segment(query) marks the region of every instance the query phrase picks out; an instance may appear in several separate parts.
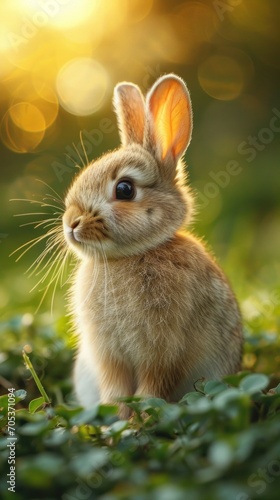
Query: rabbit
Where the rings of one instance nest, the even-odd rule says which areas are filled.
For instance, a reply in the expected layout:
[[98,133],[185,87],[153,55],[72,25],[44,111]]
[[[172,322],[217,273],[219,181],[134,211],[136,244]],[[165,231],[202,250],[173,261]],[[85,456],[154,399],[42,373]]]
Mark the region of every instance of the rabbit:
[[86,409],[95,404],[119,404],[119,418],[129,418],[129,409],[119,399],[130,396],[155,397],[171,402],[179,401],[194,385],[199,378],[217,379],[240,370],[242,347],[242,323],[237,301],[225,276],[199,239],[184,229],[190,221],[194,210],[193,196],[186,184],[182,157],[190,142],[192,131],[192,107],[189,93],[183,80],[173,73],[159,78],[144,98],[138,86],[124,82],[115,86],[113,101],[117,116],[122,146],[92,162],[76,176],[66,196],[63,223],[65,240],[77,256],[79,261],[71,293],[70,305],[79,335],[79,344],[74,370],[74,385],[78,400]]

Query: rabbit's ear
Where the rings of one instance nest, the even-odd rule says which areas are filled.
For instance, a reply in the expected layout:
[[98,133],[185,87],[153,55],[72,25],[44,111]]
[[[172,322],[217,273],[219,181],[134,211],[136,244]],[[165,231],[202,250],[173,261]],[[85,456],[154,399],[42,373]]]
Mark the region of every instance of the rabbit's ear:
[[122,145],[125,146],[131,143],[143,144],[145,120],[145,108],[143,96],[139,88],[133,84],[124,82],[119,84],[115,87],[113,101],[118,121],[119,129]]
[[189,93],[182,79],[176,76],[171,74],[160,78],[154,85],[148,94],[147,99],[147,126],[145,138],[145,147],[152,149],[158,160],[163,164],[174,167],[188,146],[191,138],[192,128],[192,111]]

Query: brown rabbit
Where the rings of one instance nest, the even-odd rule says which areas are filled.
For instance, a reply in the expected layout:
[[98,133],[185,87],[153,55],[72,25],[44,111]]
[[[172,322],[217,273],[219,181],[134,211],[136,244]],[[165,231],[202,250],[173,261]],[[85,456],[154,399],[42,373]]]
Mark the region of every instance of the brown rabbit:
[[[233,293],[223,273],[198,239],[182,229],[190,220],[193,204],[192,195],[184,184],[184,167],[181,158],[190,141],[192,129],[192,114],[190,97],[184,82],[173,74],[158,79],[148,94],[145,101],[138,87],[127,82],[115,86],[114,101],[119,124],[122,147],[93,162],[76,177],[66,197],[63,220],[65,239],[80,259],[72,293],[71,303],[80,337],[74,375],[75,388],[79,400],[86,408],[97,402],[112,403],[125,396],[138,395],[159,397],[171,401],[177,401],[189,390],[193,389],[194,382],[201,377],[215,379],[239,370],[242,350],[242,330],[239,309]],[[127,408],[120,404],[120,417],[127,417],[129,413]]]

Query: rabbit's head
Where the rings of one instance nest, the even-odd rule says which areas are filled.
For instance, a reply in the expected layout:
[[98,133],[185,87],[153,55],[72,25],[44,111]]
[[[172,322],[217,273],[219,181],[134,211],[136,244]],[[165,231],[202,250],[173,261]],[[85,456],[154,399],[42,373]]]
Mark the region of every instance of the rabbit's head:
[[63,220],[65,239],[79,256],[102,254],[112,258],[138,254],[155,247],[172,237],[177,230],[190,219],[192,208],[192,197],[184,183],[183,165],[181,159],[190,141],[192,128],[192,114],[189,93],[183,81],[175,75],[167,75],[157,80],[147,96],[145,101],[138,87],[129,83],[122,83],[116,86],[114,93],[114,103],[118,119],[122,145],[118,150],[111,152],[90,164],[75,179],[66,196]]

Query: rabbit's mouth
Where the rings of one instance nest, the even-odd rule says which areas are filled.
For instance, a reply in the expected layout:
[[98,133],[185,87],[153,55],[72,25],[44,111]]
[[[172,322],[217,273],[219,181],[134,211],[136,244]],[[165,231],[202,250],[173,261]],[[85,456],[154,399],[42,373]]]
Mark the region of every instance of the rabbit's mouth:
[[91,246],[95,246],[104,241],[108,239],[108,232],[104,226],[100,227],[95,227],[85,228],[75,227],[73,228],[68,226],[64,222],[64,235],[67,242],[73,245],[78,246],[84,245]]
[[82,242],[78,231],[76,231],[76,230],[64,225],[64,233],[66,241],[72,244],[76,245],[80,245]]
[[95,245],[96,243],[108,240],[109,232],[105,225],[104,220],[98,213],[90,214],[92,213],[82,213],[77,211],[76,207],[70,208],[64,213],[63,220],[63,229],[66,242],[77,247],[81,246],[83,244],[89,246]]

